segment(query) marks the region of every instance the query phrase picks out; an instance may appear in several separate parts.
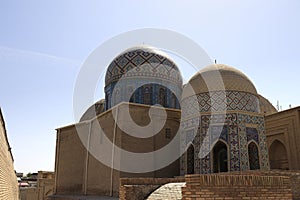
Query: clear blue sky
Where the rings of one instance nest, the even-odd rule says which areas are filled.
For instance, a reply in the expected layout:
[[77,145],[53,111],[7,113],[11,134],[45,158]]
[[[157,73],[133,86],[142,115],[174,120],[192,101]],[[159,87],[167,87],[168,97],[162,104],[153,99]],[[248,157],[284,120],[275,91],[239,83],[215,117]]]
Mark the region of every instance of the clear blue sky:
[[256,86],[259,93],[265,96],[275,105],[278,99],[285,110],[291,104],[295,106],[300,105],[299,81],[300,67],[300,1],[296,0],[268,1],[255,0],[243,1],[238,0],[176,1],[153,1],[73,1],[69,0],[63,1],[21,1],[0,1],[0,103],[6,122],[8,135],[15,161],[15,170],[26,173],[41,170],[54,170],[56,132],[55,128],[73,123],[72,98],[75,80],[82,63],[93,50],[109,38],[123,32],[146,27],[165,28],[179,32],[191,38],[204,48],[209,55],[220,63],[228,64],[237,68],[247,74]]

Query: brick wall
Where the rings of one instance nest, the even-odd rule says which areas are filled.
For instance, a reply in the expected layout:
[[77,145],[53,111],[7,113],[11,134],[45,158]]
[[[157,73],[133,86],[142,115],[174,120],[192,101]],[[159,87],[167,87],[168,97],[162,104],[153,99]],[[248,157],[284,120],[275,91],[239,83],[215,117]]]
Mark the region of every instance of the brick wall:
[[[169,165],[159,170],[153,172],[141,173],[127,173],[116,170],[112,170],[109,164],[114,164],[116,168],[131,165],[129,164],[124,153],[119,154],[111,148],[107,148],[107,145],[112,142],[114,137],[116,146],[123,149],[131,152],[140,153],[152,152],[164,146],[171,141],[165,137],[165,128],[171,127],[172,133],[176,133],[176,128],[180,122],[173,119],[180,119],[180,111],[172,109],[167,109],[167,119],[164,129],[153,137],[141,140],[124,133],[119,127],[114,130],[114,119],[112,110],[107,111],[99,115],[91,121],[86,121],[73,125],[57,129],[57,133],[55,167],[55,184],[54,195],[108,195],[119,196],[119,179],[123,177],[168,177],[179,176],[179,159]],[[149,107],[148,105],[129,104],[133,119],[137,124],[142,125],[149,117],[148,113]],[[127,123],[127,118],[122,116],[128,103],[122,103],[113,108],[118,110],[119,122],[123,123]],[[105,136],[99,133],[99,123],[105,132]],[[153,157],[153,164],[158,163],[160,160]],[[86,148],[83,144],[89,144],[89,153]],[[107,164],[104,164],[98,159],[105,159]]]
[[0,112],[0,199],[18,200],[19,196],[17,179],[16,175],[14,171],[13,160],[12,155],[10,151],[10,147],[8,141],[6,133],[5,124],[2,116],[1,109]]
[[[261,170],[250,170],[252,171],[234,172],[230,172],[230,174],[235,175],[248,175],[267,176],[285,176],[290,177],[291,186],[293,197],[294,200],[298,199],[300,200],[300,171],[298,170],[269,170],[265,171]],[[229,173],[225,173],[223,174],[227,174]]]
[[148,195],[161,186],[168,183],[177,182],[184,182],[185,179],[183,177],[180,177],[176,178],[121,178],[120,180],[119,199],[122,200],[136,200],[145,199]]
[[38,197],[38,189],[34,187],[30,187],[28,188],[20,188],[20,200],[39,200]]
[[187,200],[198,199],[196,200],[207,199],[263,199],[279,199],[283,200],[288,199],[292,199],[292,193],[290,181],[290,177],[280,176],[268,176],[246,175],[214,174],[210,175],[188,175],[185,177],[186,181],[186,186],[182,188],[182,199]]
[[252,199],[300,199],[300,171],[279,171],[281,170],[263,171],[258,170],[256,171],[251,171],[235,172],[205,175],[187,175],[185,179],[183,177],[175,178],[124,178],[120,179],[120,194],[119,198],[122,200],[127,200],[144,199],[150,195],[156,189],[165,184],[173,182],[182,182],[186,181],[186,187],[182,187],[182,197],[187,200],[198,199]]

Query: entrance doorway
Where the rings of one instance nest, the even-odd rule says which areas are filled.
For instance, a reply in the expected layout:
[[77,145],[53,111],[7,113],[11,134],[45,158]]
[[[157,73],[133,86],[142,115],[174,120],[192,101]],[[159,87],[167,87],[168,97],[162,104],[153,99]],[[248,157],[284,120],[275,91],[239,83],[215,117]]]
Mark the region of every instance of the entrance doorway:
[[249,143],[248,147],[248,151],[249,159],[250,170],[255,170],[260,169],[259,155],[259,151],[257,146],[254,142],[250,142],[252,143]]
[[281,141],[277,140],[275,140],[271,145],[269,150],[269,154],[270,164],[271,169],[279,169],[288,170],[289,168],[288,158],[287,155],[287,151],[284,145]]
[[223,172],[227,172],[228,170],[228,154],[227,145],[224,143],[220,141],[218,141],[215,145],[213,149],[213,172],[216,173]]

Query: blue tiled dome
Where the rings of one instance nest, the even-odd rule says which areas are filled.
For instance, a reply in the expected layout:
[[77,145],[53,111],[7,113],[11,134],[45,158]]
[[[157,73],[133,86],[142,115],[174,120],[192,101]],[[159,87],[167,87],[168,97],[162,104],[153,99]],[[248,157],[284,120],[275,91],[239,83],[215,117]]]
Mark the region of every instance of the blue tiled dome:
[[[182,79],[180,75],[179,70],[175,63],[171,60],[167,54],[160,50],[146,45],[141,45],[126,50],[118,56],[112,61],[108,67],[105,78],[105,85],[109,85],[110,83],[118,81],[122,77],[128,77],[141,76],[158,78],[168,80],[180,85],[182,85]],[[148,67],[142,68],[138,70],[138,74],[128,72],[134,68],[138,68],[143,65]]]
[[175,63],[171,60],[167,54],[160,50],[146,45],[141,45],[126,50],[119,55],[109,64],[105,78],[106,110],[123,101],[124,102],[128,101],[130,102],[151,105],[159,104],[164,107],[173,108],[179,108],[179,103],[178,101],[181,96],[182,88],[182,78],[179,70]]

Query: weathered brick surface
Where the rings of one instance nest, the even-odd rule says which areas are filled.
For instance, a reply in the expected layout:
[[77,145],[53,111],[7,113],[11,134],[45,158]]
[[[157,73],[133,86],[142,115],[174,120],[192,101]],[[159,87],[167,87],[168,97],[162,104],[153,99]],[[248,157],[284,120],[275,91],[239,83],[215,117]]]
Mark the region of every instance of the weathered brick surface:
[[0,199],[14,200],[18,200],[19,196],[17,178],[15,172],[14,173],[13,159],[7,137],[6,132],[4,120],[0,108]]
[[265,171],[259,170],[255,171],[251,170],[252,171],[234,172],[206,175],[187,175],[184,179],[183,177],[174,179],[170,178],[124,178],[120,180],[120,199],[126,200],[129,199],[144,199],[157,188],[165,184],[173,182],[186,182],[186,186],[181,188],[183,199],[197,200],[200,199],[212,199],[216,200],[221,199],[243,199],[247,200],[252,199],[291,199],[298,200],[300,195],[300,171],[289,171],[277,170]]
[[[265,126],[266,130],[265,131],[270,161],[270,169],[281,169],[300,170],[300,149],[297,147],[300,142],[300,106],[294,108],[285,110],[274,114],[265,116]],[[275,150],[280,147],[275,144],[281,144],[282,149],[279,152]]]
[[267,171],[259,170],[251,170],[249,171],[238,172],[234,172],[222,173],[222,174],[241,175],[247,175],[266,176],[286,176],[290,177],[291,186],[293,197],[294,200],[300,200],[300,171],[298,170],[265,170]]
[[160,185],[125,185],[120,187],[119,199],[134,200],[146,199],[144,198],[153,191],[160,187]]
[[[163,147],[171,141],[165,137],[165,129],[171,127],[173,132],[176,133],[179,122],[173,119],[180,119],[180,111],[173,109],[166,109],[167,117],[165,127],[158,133],[154,137],[146,138],[142,140],[138,139],[127,134],[117,126],[115,130],[113,125],[115,124],[113,113],[118,110],[118,121],[121,123],[127,123],[127,118],[122,116],[129,105],[133,120],[138,124],[142,126],[148,124],[147,120],[149,117],[148,112],[150,107],[146,105],[127,103],[123,102],[114,108],[99,115],[90,121],[86,121],[57,129],[56,153],[55,164],[55,185],[54,194],[59,195],[94,195],[107,196],[113,194],[116,198],[119,194],[119,179],[127,177],[173,177],[179,175],[179,158],[167,166],[161,169],[152,172],[142,173],[127,173],[113,169],[115,166],[108,166],[102,163],[99,159],[104,155],[102,150],[97,149],[105,144],[107,138],[111,143],[114,140],[116,146],[127,151],[138,153],[152,152]],[[126,166],[126,156],[122,154],[118,154],[112,147],[105,150],[106,162],[122,166]],[[105,136],[99,133],[99,123],[104,131]],[[158,163],[159,161],[153,158],[153,163]],[[89,151],[85,148],[89,145]],[[158,110],[162,108],[157,107]]]
[[182,196],[184,200],[219,199],[279,199],[283,200],[292,199],[292,190],[291,188],[290,177],[286,176],[269,176],[251,175],[229,174],[214,174],[210,175],[186,175],[186,186],[182,188]]

